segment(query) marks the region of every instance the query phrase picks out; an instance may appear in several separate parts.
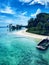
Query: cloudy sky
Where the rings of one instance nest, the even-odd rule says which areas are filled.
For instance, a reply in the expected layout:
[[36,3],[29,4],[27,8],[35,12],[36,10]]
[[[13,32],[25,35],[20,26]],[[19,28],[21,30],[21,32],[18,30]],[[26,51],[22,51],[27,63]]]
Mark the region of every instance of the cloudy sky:
[[27,25],[27,21],[31,18],[33,17],[34,19],[36,16],[36,15],[42,12],[47,13],[49,13],[49,0],[0,0],[0,25],[3,25],[11,23],[16,24],[20,24]]

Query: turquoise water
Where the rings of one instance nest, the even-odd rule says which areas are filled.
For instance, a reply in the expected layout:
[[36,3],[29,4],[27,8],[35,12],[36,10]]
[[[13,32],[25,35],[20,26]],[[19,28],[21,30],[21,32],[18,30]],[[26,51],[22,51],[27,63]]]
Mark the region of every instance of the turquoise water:
[[37,65],[35,64],[40,65],[49,65],[49,47],[48,50],[44,51],[40,51],[36,49],[36,45],[39,43],[34,39],[25,37],[13,34],[10,34],[12,33],[6,30],[8,29],[4,28],[0,28],[0,65]]

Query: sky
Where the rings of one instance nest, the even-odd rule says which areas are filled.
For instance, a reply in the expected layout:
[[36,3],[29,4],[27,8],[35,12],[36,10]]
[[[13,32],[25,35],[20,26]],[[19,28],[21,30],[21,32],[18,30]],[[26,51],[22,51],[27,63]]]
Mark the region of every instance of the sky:
[[14,24],[27,25],[28,24],[28,20],[31,18],[36,18],[36,15],[40,13],[49,13],[49,0],[0,0],[0,26],[3,25],[10,24],[10,23]]

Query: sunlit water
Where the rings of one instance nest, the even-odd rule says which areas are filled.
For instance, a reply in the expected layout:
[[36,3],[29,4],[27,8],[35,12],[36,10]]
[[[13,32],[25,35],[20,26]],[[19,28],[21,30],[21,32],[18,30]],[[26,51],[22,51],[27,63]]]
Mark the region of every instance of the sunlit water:
[[0,65],[49,65],[49,47],[48,50],[44,51],[40,51],[36,49],[36,45],[38,44],[37,40],[33,39],[34,38],[29,38],[17,35],[13,34],[10,34],[12,33],[6,30],[8,29],[4,28],[0,28]]

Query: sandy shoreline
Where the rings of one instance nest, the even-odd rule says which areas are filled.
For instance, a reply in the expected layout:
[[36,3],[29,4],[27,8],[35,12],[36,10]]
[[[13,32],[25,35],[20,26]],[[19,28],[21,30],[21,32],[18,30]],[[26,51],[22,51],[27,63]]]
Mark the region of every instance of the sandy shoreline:
[[34,38],[38,39],[42,39],[40,40],[47,38],[48,37],[49,39],[49,36],[45,36],[36,34],[32,33],[34,34],[27,32],[26,33],[26,28],[25,30],[21,30],[17,32],[12,33],[15,34],[16,34],[21,36]]

